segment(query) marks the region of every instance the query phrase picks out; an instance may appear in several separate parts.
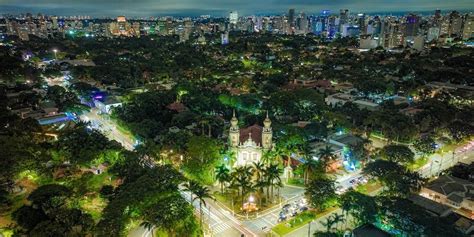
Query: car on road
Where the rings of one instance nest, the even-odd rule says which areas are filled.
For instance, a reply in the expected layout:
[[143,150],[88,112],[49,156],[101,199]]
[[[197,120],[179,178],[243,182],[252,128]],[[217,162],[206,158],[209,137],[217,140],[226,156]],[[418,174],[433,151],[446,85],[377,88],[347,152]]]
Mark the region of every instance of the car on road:
[[302,206],[304,207],[300,207],[300,211],[302,212],[308,210],[308,207],[306,206]]
[[338,186],[337,188],[336,186],[336,192],[335,190],[336,194],[338,194],[339,195],[345,192],[347,189],[342,186]]
[[282,216],[280,216],[277,221],[278,223],[286,220],[288,218],[284,215]]
[[358,178],[357,181],[362,184],[364,184],[368,182],[367,178],[363,176],[362,176]]

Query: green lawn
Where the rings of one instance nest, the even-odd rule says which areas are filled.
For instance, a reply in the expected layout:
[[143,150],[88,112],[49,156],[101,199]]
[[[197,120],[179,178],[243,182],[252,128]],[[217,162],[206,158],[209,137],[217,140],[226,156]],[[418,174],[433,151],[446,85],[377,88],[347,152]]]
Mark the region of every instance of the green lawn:
[[300,228],[308,223],[313,220],[321,217],[337,209],[339,207],[333,207],[319,213],[316,213],[312,211],[307,211],[303,212],[292,218],[277,225],[272,228],[273,232],[281,236],[285,235],[294,231],[299,228]]
[[356,191],[367,195],[381,188],[382,187],[380,183],[374,180],[371,180],[367,183],[362,185],[358,185],[355,189]]
[[418,170],[419,169],[428,163],[429,158],[427,157],[421,157],[419,158],[412,163],[408,165],[408,169],[412,171]]

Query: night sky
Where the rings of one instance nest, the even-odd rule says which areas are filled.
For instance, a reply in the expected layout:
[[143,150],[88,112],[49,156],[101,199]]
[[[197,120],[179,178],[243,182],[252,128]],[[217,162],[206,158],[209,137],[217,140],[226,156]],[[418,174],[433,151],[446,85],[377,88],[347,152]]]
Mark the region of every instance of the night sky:
[[401,0],[397,1],[391,0],[0,0],[0,14],[7,13],[21,13],[30,12],[35,13],[39,12],[47,14],[66,15],[116,16],[118,15],[135,16],[148,16],[169,15],[192,16],[204,14],[210,14],[216,16],[224,16],[231,10],[237,10],[240,15],[284,13],[290,8],[295,8],[297,12],[303,11],[307,13],[316,13],[322,10],[327,9],[335,12],[342,8],[351,10],[353,12],[375,12],[430,11],[435,9],[448,10],[470,10],[474,9],[474,0]]

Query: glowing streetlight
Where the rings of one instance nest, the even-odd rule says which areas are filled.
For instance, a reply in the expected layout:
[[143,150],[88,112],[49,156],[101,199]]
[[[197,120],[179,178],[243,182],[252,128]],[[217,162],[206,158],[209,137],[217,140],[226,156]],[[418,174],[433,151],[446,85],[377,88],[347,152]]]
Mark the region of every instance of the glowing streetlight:
[[55,60],[57,60],[57,54],[58,50],[57,49],[53,49],[54,54],[55,56]]

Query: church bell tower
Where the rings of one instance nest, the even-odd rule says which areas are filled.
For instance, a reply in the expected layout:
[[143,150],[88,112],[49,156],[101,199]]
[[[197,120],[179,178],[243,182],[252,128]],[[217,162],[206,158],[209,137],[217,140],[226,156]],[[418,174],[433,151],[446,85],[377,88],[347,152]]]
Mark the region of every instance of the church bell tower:
[[268,114],[268,110],[267,113],[266,118],[264,121],[264,127],[262,133],[262,145],[263,149],[268,150],[270,150],[272,147],[272,136],[271,119],[270,121]]
[[239,140],[240,138],[240,131],[238,125],[238,120],[235,115],[235,110],[234,110],[232,119],[231,120],[231,125],[229,133],[229,138],[231,147],[238,147],[240,142]]

